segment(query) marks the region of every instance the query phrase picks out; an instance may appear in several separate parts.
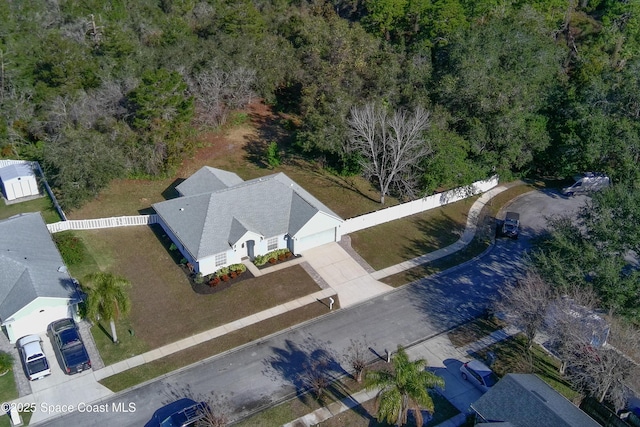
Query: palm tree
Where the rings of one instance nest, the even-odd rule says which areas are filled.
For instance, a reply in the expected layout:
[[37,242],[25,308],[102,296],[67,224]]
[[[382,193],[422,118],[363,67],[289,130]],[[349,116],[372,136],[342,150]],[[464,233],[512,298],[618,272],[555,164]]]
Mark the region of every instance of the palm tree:
[[444,387],[444,380],[425,369],[427,361],[422,359],[411,362],[402,346],[398,346],[398,350],[393,360],[393,370],[369,371],[365,377],[365,386],[368,390],[379,389],[376,398],[377,417],[379,421],[383,420],[390,424],[395,423],[398,427],[406,424],[409,410],[415,411],[417,425],[421,426],[423,422],[421,409],[425,409],[432,413],[434,412],[434,404],[427,390],[436,387]]
[[124,278],[110,273],[98,272],[89,275],[85,277],[84,285],[87,291],[87,299],[86,303],[87,317],[94,321],[98,321],[101,319],[108,319],[110,322],[112,337],[114,344],[118,342],[115,326],[115,321],[129,313],[131,306],[131,302],[128,295],[125,291],[126,287],[130,286],[130,282]]

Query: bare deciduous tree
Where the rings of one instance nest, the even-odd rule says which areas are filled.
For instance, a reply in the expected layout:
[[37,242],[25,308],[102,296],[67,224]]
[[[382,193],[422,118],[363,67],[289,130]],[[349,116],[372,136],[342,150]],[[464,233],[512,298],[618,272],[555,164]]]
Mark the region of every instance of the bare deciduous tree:
[[573,358],[570,362],[569,376],[574,383],[589,392],[600,402],[607,400],[614,405],[617,410],[621,409],[627,404],[628,392],[627,384],[632,377],[640,373],[637,362],[637,358],[640,351],[640,334],[636,328],[617,319],[611,319],[611,328],[609,336],[609,343],[601,347],[583,346],[580,351],[576,351]]
[[362,380],[362,375],[367,365],[368,345],[365,338],[362,340],[357,340],[351,339],[350,344],[346,351],[345,358],[355,373],[355,379],[359,384]]
[[186,77],[190,92],[195,96],[197,110],[196,119],[203,125],[217,126],[224,123],[230,110],[241,108],[247,105],[255,95],[252,89],[256,79],[255,71],[240,67],[229,72],[218,69],[206,70],[192,77]]
[[385,108],[370,103],[360,107],[352,107],[349,121],[350,135],[344,151],[358,156],[365,177],[377,180],[380,192],[380,202],[384,205],[385,197],[393,187],[402,195],[415,197],[420,169],[420,162],[432,152],[432,147],[424,137],[424,131],[428,129],[430,122],[428,112],[419,106],[412,114],[405,110],[399,110],[390,115]]
[[530,348],[537,333],[544,321],[547,309],[551,299],[551,289],[547,282],[542,279],[538,274],[532,271],[528,271],[524,278],[517,281],[517,283],[505,286],[500,292],[501,299],[496,304],[496,310],[504,315],[507,322],[521,329],[527,338],[527,345]]
[[606,341],[606,337],[594,337],[597,334],[606,334],[606,323],[603,318],[596,314],[598,299],[594,291],[588,288],[575,288],[554,298],[549,305],[544,327],[545,331],[550,337],[550,345],[554,352],[560,359],[560,373],[564,374],[568,364],[572,361],[576,349],[592,342],[596,338]]
[[312,391],[317,400],[321,399],[324,393],[331,383],[328,373],[328,369],[329,361],[325,358],[321,357],[321,358],[310,360],[305,363],[304,369],[300,376],[301,381]]

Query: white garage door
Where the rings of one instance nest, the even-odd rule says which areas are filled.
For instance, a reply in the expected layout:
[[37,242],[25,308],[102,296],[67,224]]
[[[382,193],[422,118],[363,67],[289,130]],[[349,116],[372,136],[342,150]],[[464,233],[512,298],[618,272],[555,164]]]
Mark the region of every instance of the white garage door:
[[298,254],[303,252],[311,248],[335,241],[335,229],[332,228],[324,231],[301,238],[295,241],[294,253]]
[[56,320],[64,318],[71,317],[69,306],[61,305],[32,312],[28,315],[20,318],[13,322],[7,327],[7,331],[10,341],[14,342],[25,335],[36,334],[46,331],[49,324]]

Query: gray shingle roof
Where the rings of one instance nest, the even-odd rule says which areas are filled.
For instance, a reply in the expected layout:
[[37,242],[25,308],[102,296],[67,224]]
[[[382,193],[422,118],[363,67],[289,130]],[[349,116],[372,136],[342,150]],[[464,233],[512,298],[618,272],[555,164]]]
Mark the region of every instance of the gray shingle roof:
[[179,193],[184,196],[189,196],[204,193],[208,193],[237,185],[244,182],[237,174],[222,170],[206,166],[200,169],[187,179],[176,187]]
[[3,322],[38,297],[73,298],[75,294],[75,287],[67,272],[57,270],[65,264],[53,241],[44,221],[39,213],[28,213],[19,215],[0,221],[0,279],[0,318]]
[[0,180],[5,181],[18,177],[31,176],[35,175],[33,170],[30,164],[26,163],[22,163],[18,164],[14,164],[5,166],[0,168]]
[[507,421],[518,427],[537,427],[541,426],[554,427],[599,427],[598,423],[535,375],[531,374],[508,374],[471,406],[482,418],[488,421]]
[[247,230],[268,237],[284,234],[295,235],[318,211],[342,221],[340,217],[285,175],[280,173],[264,177],[242,182],[228,188],[214,188],[211,192],[182,197],[154,204],[153,207],[165,223],[193,256],[198,259],[228,250]]

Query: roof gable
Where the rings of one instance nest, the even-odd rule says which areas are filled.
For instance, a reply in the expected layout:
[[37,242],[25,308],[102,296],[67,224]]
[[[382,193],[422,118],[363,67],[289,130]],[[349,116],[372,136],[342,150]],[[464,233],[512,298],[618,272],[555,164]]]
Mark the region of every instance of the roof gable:
[[20,163],[8,165],[0,168],[0,179],[4,182],[8,181],[12,179],[24,177],[36,177],[30,164],[26,163]]
[[36,213],[20,214],[0,222],[0,286],[0,319],[4,321],[27,305],[36,298],[41,297],[74,298],[75,290],[72,280],[67,273],[62,259],[40,214]]
[[485,421],[508,421],[519,427],[555,426],[578,427],[596,427],[600,425],[534,374],[507,374],[493,387],[475,402],[471,406]]
[[213,192],[234,186],[244,182],[237,174],[222,170],[205,166],[197,171],[175,188],[181,195],[186,196]]
[[248,232],[267,237],[287,234],[294,235],[320,211],[342,222],[340,217],[282,173],[280,173],[247,181],[243,181],[231,187],[214,189],[208,193],[182,197],[154,204],[154,209],[194,258],[198,259],[226,251]]

